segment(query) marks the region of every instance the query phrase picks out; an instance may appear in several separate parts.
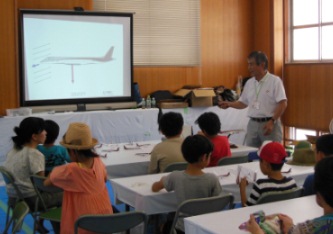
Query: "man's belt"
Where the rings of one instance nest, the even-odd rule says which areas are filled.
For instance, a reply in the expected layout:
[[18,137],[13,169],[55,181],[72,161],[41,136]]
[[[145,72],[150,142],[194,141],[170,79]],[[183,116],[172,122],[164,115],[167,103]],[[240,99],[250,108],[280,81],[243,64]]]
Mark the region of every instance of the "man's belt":
[[250,117],[251,120],[258,122],[266,122],[272,119],[272,117],[268,117],[258,118]]

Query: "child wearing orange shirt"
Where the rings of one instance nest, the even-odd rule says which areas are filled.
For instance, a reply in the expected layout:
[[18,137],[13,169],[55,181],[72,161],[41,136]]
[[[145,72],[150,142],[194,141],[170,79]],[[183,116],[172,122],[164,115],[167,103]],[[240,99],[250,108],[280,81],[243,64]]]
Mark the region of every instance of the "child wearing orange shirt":
[[[111,204],[106,185],[107,175],[105,166],[99,157],[92,150],[97,143],[98,143],[96,139],[92,138],[89,126],[83,123],[71,123],[63,139],[60,143],[62,145],[68,150],[72,162],[65,165],[59,166],[54,168],[44,183],[47,187],[53,185],[61,188],[64,190],[64,194],[62,206],[61,227],[60,232],[63,234],[72,234],[74,230],[74,223],[81,215],[90,214],[112,214],[113,210]],[[87,233],[83,230],[79,230],[79,233]]]

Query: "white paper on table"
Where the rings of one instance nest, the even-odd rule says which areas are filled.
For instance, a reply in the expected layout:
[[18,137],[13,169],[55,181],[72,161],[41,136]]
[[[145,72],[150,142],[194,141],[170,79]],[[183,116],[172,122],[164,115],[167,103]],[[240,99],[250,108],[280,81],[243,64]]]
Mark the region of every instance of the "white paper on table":
[[141,147],[136,144],[125,144],[124,147],[125,150],[129,150],[140,149],[140,148]]
[[212,174],[213,173],[214,174],[220,179],[227,177],[228,177],[233,174],[234,175],[236,175],[237,171],[236,170],[236,173],[234,169],[231,169],[225,170],[221,168],[219,169],[213,170]]
[[137,145],[140,145],[140,149],[138,149],[138,150],[135,154],[135,155],[144,156],[150,155],[152,151],[155,146],[155,144],[141,144],[141,146],[138,142]]
[[116,144],[105,144],[107,145],[103,145],[102,150],[102,152],[108,152],[119,151],[119,146]]
[[255,182],[256,181],[257,173],[254,171],[248,168],[244,167],[240,165],[238,165],[237,172],[236,183],[239,184],[242,178],[246,178],[247,181],[251,183]]
[[95,152],[98,154],[100,154],[112,152],[116,152],[120,150],[119,146],[116,144],[99,144],[94,147]]

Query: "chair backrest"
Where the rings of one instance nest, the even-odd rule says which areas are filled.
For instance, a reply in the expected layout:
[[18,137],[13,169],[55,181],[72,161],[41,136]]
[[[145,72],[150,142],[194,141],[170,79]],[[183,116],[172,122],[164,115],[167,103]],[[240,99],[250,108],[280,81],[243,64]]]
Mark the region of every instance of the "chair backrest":
[[173,231],[176,225],[178,218],[182,216],[183,217],[187,217],[192,216],[209,213],[221,211],[227,208],[227,209],[231,209],[233,207],[233,203],[234,199],[233,195],[230,193],[231,194],[226,194],[218,196],[205,198],[194,199],[190,199],[185,201],[178,206],[172,225],[170,230],[170,234],[174,232]]
[[11,172],[8,171],[5,167],[1,166],[0,167],[0,172],[2,175],[6,184],[9,185],[13,186],[14,189],[16,193],[18,200],[22,200],[23,198],[23,196],[17,185],[15,183],[15,179]]
[[29,208],[25,201],[21,201],[17,203],[16,203],[15,207],[13,210],[11,219],[10,219],[5,228],[3,233],[7,233],[8,230],[11,225],[13,224],[12,231],[11,233],[15,233],[20,230],[25,217],[29,212]]
[[181,171],[185,170],[187,167],[188,163],[186,162],[174,162],[176,163],[172,163],[168,165],[167,166],[164,170],[163,172]]
[[221,158],[218,162],[218,166],[228,165],[235,164],[239,164],[248,162],[248,156],[246,155],[242,156],[234,156]]
[[[63,191],[61,188],[53,186],[44,186],[44,182],[46,178],[46,177],[36,175],[32,175],[30,178],[37,194],[38,198],[38,202],[41,202],[44,210],[46,211],[47,209],[47,207],[42,197],[41,192],[54,193],[58,193]],[[38,206],[38,203],[35,205]],[[36,208],[37,210],[37,207]]]
[[32,175],[31,178],[31,180],[34,186],[36,186],[37,189],[38,187],[38,191],[48,192],[49,193],[54,193],[60,192],[64,191],[60,188],[55,186],[44,186],[44,182],[46,178],[46,177],[36,175]]
[[258,199],[257,204],[261,204],[266,203],[278,201],[291,199],[301,197],[304,189],[300,187],[289,190],[280,192],[270,192],[266,194],[265,194]]
[[115,214],[105,215],[84,215],[79,217],[76,221],[74,227],[74,233],[77,234],[79,228],[81,228],[91,232],[102,233],[100,234],[107,233],[113,233],[126,231],[143,223],[143,234],[147,233],[147,217],[145,213],[136,211],[132,211],[128,212],[124,212]]

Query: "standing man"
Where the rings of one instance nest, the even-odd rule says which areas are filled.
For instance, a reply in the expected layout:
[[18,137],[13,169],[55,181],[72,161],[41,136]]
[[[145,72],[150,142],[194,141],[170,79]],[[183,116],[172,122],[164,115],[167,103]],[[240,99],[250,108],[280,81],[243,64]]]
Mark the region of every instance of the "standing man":
[[248,115],[250,119],[248,124],[246,138],[246,145],[259,148],[265,140],[268,140],[280,142],[282,141],[282,128],[280,118],[287,106],[287,99],[282,81],[280,78],[268,72],[268,60],[266,55],[260,51],[253,51],[248,57],[248,67],[249,71],[253,77],[247,81],[241,96],[237,102],[220,101],[218,104],[220,108],[226,109],[230,107],[238,109],[243,109],[248,107]]

